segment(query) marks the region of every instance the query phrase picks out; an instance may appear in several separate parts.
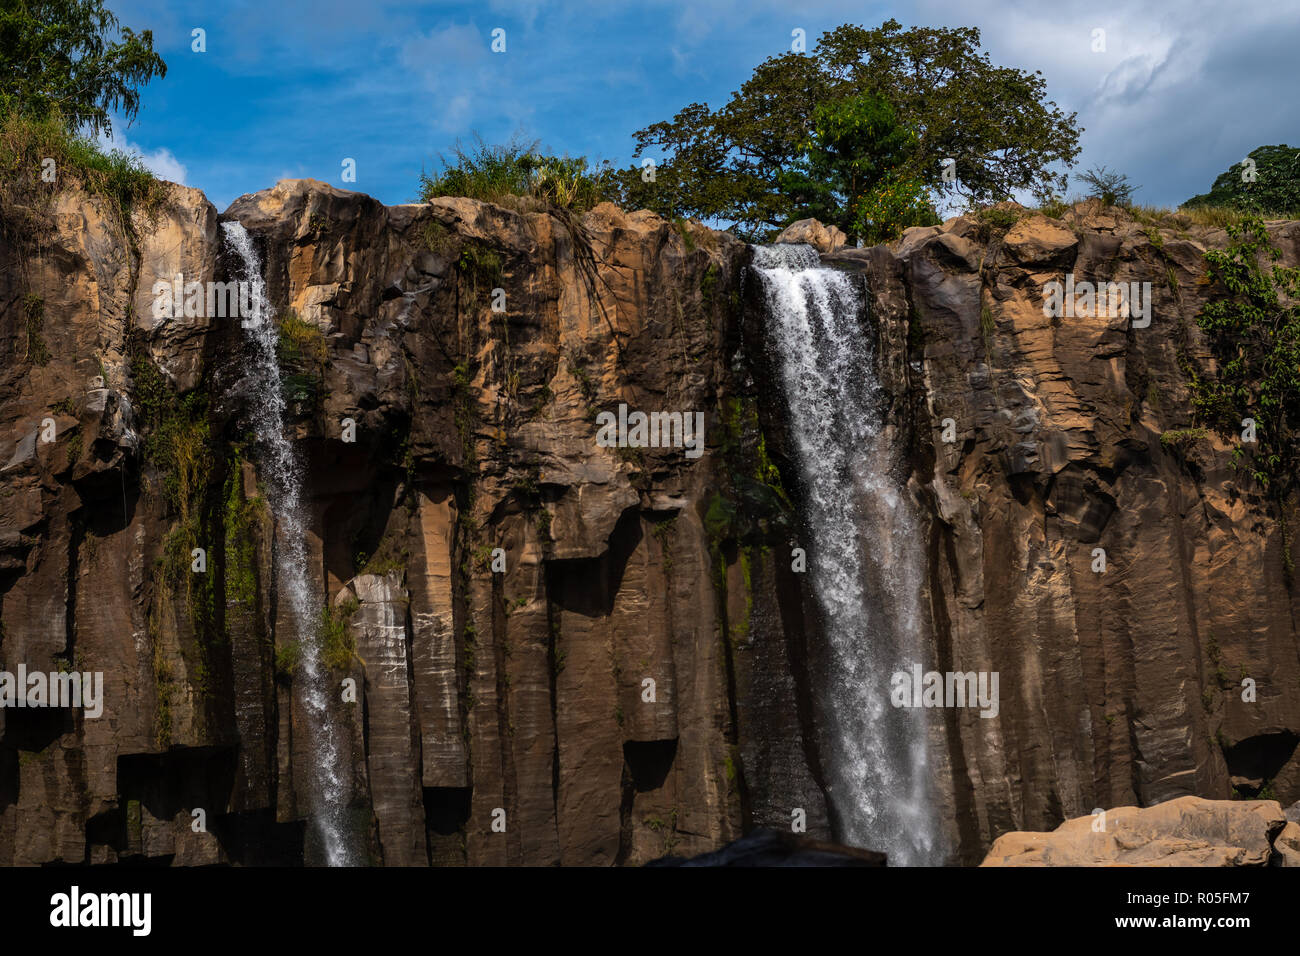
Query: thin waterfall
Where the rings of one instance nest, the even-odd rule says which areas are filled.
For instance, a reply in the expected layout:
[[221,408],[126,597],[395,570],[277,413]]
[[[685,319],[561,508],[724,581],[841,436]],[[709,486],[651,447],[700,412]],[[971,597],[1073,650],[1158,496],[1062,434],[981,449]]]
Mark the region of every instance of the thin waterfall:
[[810,579],[820,607],[827,647],[827,681],[822,700],[829,724],[829,794],[844,842],[886,852],[892,865],[921,865],[939,862],[934,816],[928,792],[925,712],[890,705],[891,675],[920,661],[924,645],[920,597],[924,560],[917,522],[901,483],[898,456],[885,437],[883,391],[878,380],[861,297],[849,275],[822,266],[816,250],[806,245],[785,244],[755,249],[753,266],[765,293],[767,330],[786,404],[803,493]]
[[353,865],[354,857],[347,838],[345,777],[342,767],[341,731],[330,711],[331,689],[329,674],[321,659],[320,635],[321,603],[310,584],[306,540],[308,527],[303,499],[303,468],[286,433],[285,409],[277,351],[278,332],[266,294],[260,260],[246,229],[238,222],[222,223],[226,241],[242,262],[248,297],[241,296],[242,325],[249,347],[244,381],[252,423],[259,447],[259,473],[265,481],[268,504],[275,521],[274,571],[278,592],[287,602],[287,614],[278,619],[289,621],[301,651],[294,677],[294,687],[304,708],[312,757],[311,777],[315,791],[311,796],[311,810],[326,864],[333,866]]

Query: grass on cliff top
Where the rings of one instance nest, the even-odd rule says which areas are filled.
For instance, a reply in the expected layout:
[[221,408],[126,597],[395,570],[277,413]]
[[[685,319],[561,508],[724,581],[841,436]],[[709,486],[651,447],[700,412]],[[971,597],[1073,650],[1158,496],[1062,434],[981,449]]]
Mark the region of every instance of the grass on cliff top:
[[1137,221],[1168,228],[1186,228],[1191,225],[1223,229],[1241,225],[1249,219],[1258,218],[1265,220],[1291,220],[1300,219],[1300,210],[1276,210],[1259,213],[1228,206],[1202,206],[1173,209],[1133,204],[1126,209]]
[[[59,115],[35,118],[0,106],[0,211],[7,218],[15,207],[31,205],[37,199],[50,198],[72,182],[107,201],[124,227],[128,224],[130,211],[136,207],[151,213],[163,197],[164,187],[134,156],[119,150],[105,152],[92,140],[70,129]],[[14,224],[5,221],[6,229]]]
[[[1194,227],[1225,229],[1240,225],[1250,218],[1257,217],[1266,220],[1300,220],[1300,210],[1275,210],[1256,212],[1228,206],[1204,206],[1171,208],[1133,203],[1127,203],[1109,207],[1124,211],[1139,223],[1172,230],[1184,230]],[[1034,210],[1050,218],[1060,218],[1083,199],[1068,201],[1052,201],[1039,206]]]
[[442,196],[463,197],[495,203],[520,211],[540,210],[549,207],[564,209],[580,215],[609,197],[610,169],[607,164],[590,166],[584,157],[560,157],[539,153],[536,142],[529,143],[515,139],[504,145],[488,145],[480,137],[470,149],[455,145],[452,160],[440,156],[444,168],[440,173],[420,175],[419,199],[424,202]]

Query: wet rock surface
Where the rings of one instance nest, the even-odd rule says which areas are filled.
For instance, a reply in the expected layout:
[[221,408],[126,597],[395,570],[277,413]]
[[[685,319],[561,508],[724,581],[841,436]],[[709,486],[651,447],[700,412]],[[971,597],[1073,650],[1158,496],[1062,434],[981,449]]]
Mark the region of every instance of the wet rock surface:
[[675,856],[670,856],[649,862],[646,866],[661,867],[769,867],[884,866],[887,862],[884,854],[799,836],[792,833],[760,828],[714,852],[687,859]]

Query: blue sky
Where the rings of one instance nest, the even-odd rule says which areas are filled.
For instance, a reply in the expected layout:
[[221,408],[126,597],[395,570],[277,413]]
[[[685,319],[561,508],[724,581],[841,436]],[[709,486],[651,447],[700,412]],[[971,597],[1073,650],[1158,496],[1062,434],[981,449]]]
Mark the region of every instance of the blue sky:
[[[313,177],[396,204],[414,198],[421,169],[436,167],[439,154],[476,133],[493,143],[519,132],[556,152],[628,163],[635,145],[630,134],[694,101],[720,106],[764,58],[789,50],[792,29],[805,29],[810,48],[821,33],[847,21],[875,26],[892,16],[906,25],[976,26],[994,63],[1044,72],[1050,96],[1085,127],[1080,169],[1103,163],[1141,185],[1138,201],[1170,206],[1207,189],[1217,174],[1260,144],[1300,144],[1295,51],[1300,42],[1300,0],[1234,4],[1198,0],[1013,2],[897,3],[742,0],[659,2],[504,0],[462,4],[355,0],[228,2],[219,7],[185,0],[108,0],[124,26],[151,30],[169,73],[145,88],[136,123],[115,129],[116,143],[136,150],[159,175],[203,189],[218,208],[284,178]],[[356,159],[357,183],[341,182],[343,158]],[[191,30],[205,29],[207,52],[191,52]],[[491,32],[506,30],[506,53],[491,53]],[[1093,52],[1093,30],[1105,30],[1106,50]]]

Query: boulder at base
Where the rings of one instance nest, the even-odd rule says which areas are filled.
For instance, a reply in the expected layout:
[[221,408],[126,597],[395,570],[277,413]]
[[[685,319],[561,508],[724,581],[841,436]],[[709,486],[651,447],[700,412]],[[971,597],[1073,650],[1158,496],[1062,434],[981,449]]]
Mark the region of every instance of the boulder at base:
[[1275,801],[1209,800],[1189,795],[1147,808],[1123,807],[1106,811],[1104,821],[1093,815],[1068,820],[1052,832],[1011,832],[998,837],[981,866],[1261,866],[1276,862],[1274,842],[1287,822],[1280,804]]

